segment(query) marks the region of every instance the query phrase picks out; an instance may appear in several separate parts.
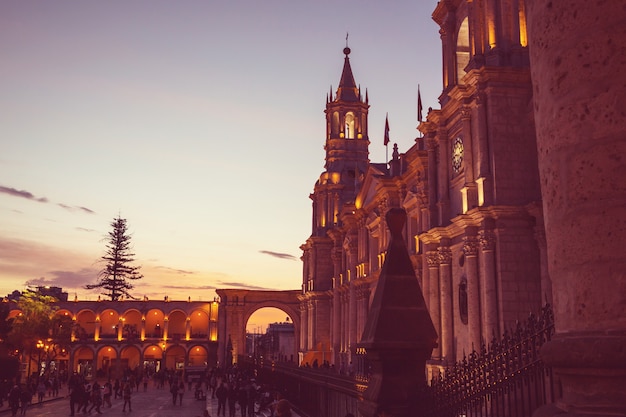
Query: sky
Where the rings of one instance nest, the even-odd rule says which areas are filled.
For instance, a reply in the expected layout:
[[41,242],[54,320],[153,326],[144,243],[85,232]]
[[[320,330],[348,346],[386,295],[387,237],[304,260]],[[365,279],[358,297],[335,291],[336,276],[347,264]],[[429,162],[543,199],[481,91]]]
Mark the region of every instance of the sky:
[[[437,99],[442,90],[440,37],[432,17],[436,0],[253,1],[171,0],[51,1],[0,1],[0,295],[38,285],[58,286],[82,300],[96,299],[99,291],[83,289],[86,284],[97,282],[111,221],[118,216],[126,218],[136,262],[144,276],[131,292],[138,297],[213,300],[217,288],[283,290],[300,289],[302,277],[301,246],[311,234],[311,191],[324,168],[325,102],[330,89],[336,91],[343,65],[347,34],[354,79],[369,96],[370,161],[385,162],[395,142],[402,153],[412,146],[417,135],[417,90],[419,85],[424,109],[439,107]],[[383,144],[384,123],[388,113],[391,142],[387,153]]]

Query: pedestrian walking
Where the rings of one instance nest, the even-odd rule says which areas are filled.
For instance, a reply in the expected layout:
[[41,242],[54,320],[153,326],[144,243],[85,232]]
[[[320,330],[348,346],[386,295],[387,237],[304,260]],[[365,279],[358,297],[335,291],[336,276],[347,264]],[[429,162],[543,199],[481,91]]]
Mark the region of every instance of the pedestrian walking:
[[20,393],[20,397],[21,415],[25,415],[28,407],[32,400],[32,393],[27,384],[21,391]]
[[170,385],[170,392],[172,396],[172,401],[173,405],[176,405],[178,394],[179,385],[178,384],[176,381],[172,381]]
[[8,398],[9,406],[12,412],[12,417],[16,416],[20,405],[20,401],[21,391],[19,386],[18,385],[14,385],[12,389],[10,390]]
[[179,385],[178,387],[178,391],[179,405],[182,406],[182,401],[184,394],[185,390],[185,386],[183,381],[181,380]]
[[83,402],[84,392],[84,386],[82,383],[78,382],[71,387],[70,396],[70,412],[71,412],[70,416],[75,416],[75,407],[78,403],[78,410],[80,413],[80,407]]
[[128,383],[126,383],[123,389],[123,396],[124,402],[123,407],[123,411],[126,411],[126,407],[128,404],[129,411],[132,411],[131,401],[132,389],[131,385]]
[[91,401],[92,405],[88,411],[88,413],[92,413],[91,412],[95,407],[95,409],[98,414],[102,414],[101,410],[100,409],[102,402],[102,391],[100,385],[96,382],[94,382],[92,386],[91,393]]
[[221,415],[221,416],[225,417],[225,408],[226,402],[228,395],[228,391],[223,382],[222,382],[218,388],[217,387],[216,392],[215,394],[217,398],[218,402],[218,408],[217,413],[218,417]]
[[42,403],[46,393],[46,386],[43,380],[42,380],[38,383],[37,388],[37,393],[38,403],[40,404]]
[[104,406],[108,406],[110,408],[112,407],[111,398],[113,389],[110,380],[105,383],[103,393],[103,404]]

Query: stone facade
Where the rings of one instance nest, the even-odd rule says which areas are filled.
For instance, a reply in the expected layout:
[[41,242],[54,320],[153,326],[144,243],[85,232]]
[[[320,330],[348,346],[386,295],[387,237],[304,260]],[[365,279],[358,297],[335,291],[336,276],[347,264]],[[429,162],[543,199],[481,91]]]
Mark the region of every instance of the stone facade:
[[[408,217],[403,236],[439,338],[428,367],[433,373],[495,338],[553,298],[548,270],[539,175],[524,1],[514,1],[467,1],[440,1],[432,15],[441,32],[444,80],[439,109],[429,109],[426,119],[419,124],[420,137],[403,154],[394,144],[392,160],[384,164],[371,163],[368,158],[367,98],[356,88],[347,52],[338,90],[327,99],[326,168],[313,188],[313,233],[302,247],[304,266],[301,301],[301,359],[321,351],[339,369],[348,369],[361,339],[390,237],[384,214],[393,207],[405,208]],[[358,121],[354,136],[348,136],[351,113]],[[346,129],[334,128],[336,121]]]

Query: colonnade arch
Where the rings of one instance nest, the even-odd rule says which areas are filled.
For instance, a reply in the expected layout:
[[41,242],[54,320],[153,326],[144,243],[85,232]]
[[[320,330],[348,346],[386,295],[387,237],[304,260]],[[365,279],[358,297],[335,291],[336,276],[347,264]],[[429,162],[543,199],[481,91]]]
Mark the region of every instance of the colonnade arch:
[[291,318],[294,328],[294,335],[295,339],[293,357],[298,358],[300,326],[299,302],[297,296],[302,292],[298,290],[276,291],[263,291],[232,289],[217,289],[217,293],[220,299],[218,318],[218,329],[220,335],[218,343],[218,358],[219,364],[230,365],[226,363],[231,359],[235,363],[237,356],[245,355],[246,325],[251,315],[258,310],[267,307],[272,307],[282,310]]

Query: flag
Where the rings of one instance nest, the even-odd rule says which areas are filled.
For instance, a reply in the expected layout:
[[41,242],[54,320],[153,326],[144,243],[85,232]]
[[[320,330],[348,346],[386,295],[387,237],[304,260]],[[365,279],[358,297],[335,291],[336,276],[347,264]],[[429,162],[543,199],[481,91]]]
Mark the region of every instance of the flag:
[[389,142],[390,138],[389,137],[389,132],[388,115],[386,115],[385,127],[384,136],[384,145],[387,146]]
[[418,122],[422,122],[422,115],[423,109],[422,105],[420,89],[418,83],[418,89],[417,108],[417,118]]

